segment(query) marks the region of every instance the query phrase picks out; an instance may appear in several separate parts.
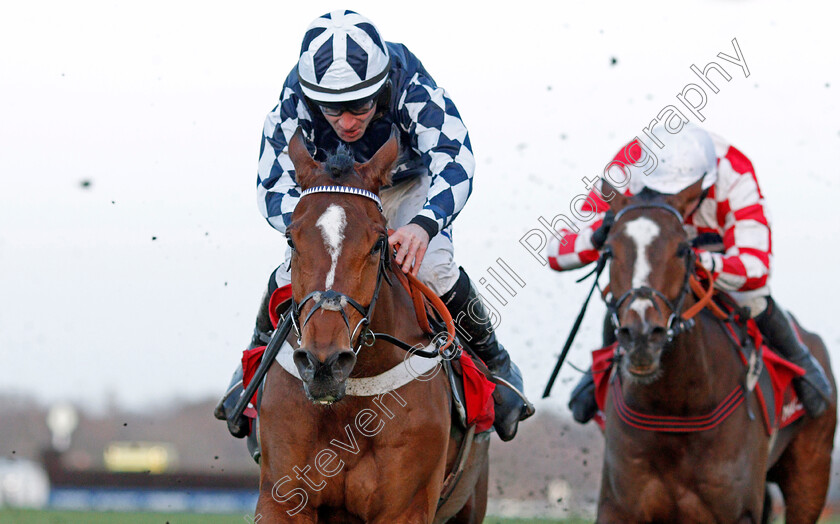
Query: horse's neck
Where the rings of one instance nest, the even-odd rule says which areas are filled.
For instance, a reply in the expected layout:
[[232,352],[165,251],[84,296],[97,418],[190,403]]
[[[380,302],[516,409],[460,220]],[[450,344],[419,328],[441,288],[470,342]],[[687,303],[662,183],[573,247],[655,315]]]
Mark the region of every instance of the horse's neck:
[[[413,346],[420,342],[425,342],[428,338],[420,328],[417,322],[412,299],[396,275],[391,275],[391,285],[383,281],[379,296],[372,315],[370,328],[373,332],[389,334]],[[373,347],[363,346],[359,353],[353,376],[368,376],[386,371],[402,362],[405,357],[405,351],[389,343],[382,341],[377,341]]]
[[661,361],[662,375],[655,381],[646,385],[629,385],[633,399],[657,413],[668,413],[678,415],[702,414],[708,411],[731,392],[741,378],[741,369],[737,362],[736,350],[721,328],[717,319],[704,311],[695,318],[696,324],[692,329],[677,336],[663,355]]

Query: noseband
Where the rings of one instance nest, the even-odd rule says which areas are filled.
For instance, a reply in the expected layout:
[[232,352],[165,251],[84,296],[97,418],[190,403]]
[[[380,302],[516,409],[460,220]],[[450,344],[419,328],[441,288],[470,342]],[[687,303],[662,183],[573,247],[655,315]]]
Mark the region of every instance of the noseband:
[[[299,341],[303,329],[315,312],[320,309],[340,312],[347,328],[351,345],[354,339],[361,329],[363,334],[359,339],[353,352],[358,353],[362,345],[369,337],[363,335],[369,332],[367,328],[380,291],[383,278],[391,286],[391,282],[386,271],[389,261],[388,240],[384,238],[379,241],[380,258],[375,288],[368,306],[363,306],[357,301],[347,295],[331,289],[324,291],[314,291],[308,294],[299,302],[292,299],[292,323]],[[322,193],[337,193],[358,195],[373,200],[381,213],[382,209],[381,199],[374,193],[363,189],[341,186],[318,186],[302,191],[301,198],[309,194]],[[349,319],[345,308],[349,304],[361,314],[362,318],[353,329],[350,328]],[[300,324],[301,309],[311,299],[315,304]],[[372,341],[367,343],[372,346]]]
[[[654,298],[658,297],[672,310],[667,325],[667,341],[671,342],[676,336],[692,328],[695,323],[692,315],[687,318],[683,316],[683,308],[686,297],[691,288],[690,280],[695,264],[695,255],[690,246],[686,245],[681,248],[680,256],[684,257],[685,267],[685,275],[681,290],[675,302],[671,301],[660,291],[648,286],[642,286],[630,289],[617,299],[613,298],[607,302],[607,307],[610,313],[615,330],[616,337],[621,326],[618,315],[620,308],[625,305],[630,306],[636,299],[647,299],[651,301],[659,315],[663,313]],[[662,209],[673,215],[679,222],[682,228],[683,218],[680,212],[668,204],[652,202],[631,205],[621,210],[614,218],[616,224],[626,212],[641,209]],[[604,256],[608,258],[613,255],[608,247],[604,252]]]

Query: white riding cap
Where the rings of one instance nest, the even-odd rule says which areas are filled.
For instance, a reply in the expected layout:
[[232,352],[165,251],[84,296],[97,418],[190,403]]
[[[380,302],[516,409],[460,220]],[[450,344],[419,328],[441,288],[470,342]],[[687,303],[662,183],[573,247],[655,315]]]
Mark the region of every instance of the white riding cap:
[[366,18],[350,10],[338,10],[323,15],[312,22],[305,33],[297,69],[301,87],[305,95],[314,101],[325,102],[344,102],[368,98],[377,93],[387,80],[390,69],[390,57],[386,46],[375,26]]
[[[654,171],[646,174],[640,169],[631,169],[630,189],[631,193],[636,194],[646,187],[664,194],[676,194],[692,185],[702,178],[703,180],[702,188],[707,189],[717,181],[717,157],[713,141],[709,133],[697,126],[687,122],[678,133],[674,134],[660,126],[654,127],[652,132],[665,146],[661,148],[646,134],[642,140],[645,146],[657,157],[658,165]],[[641,159],[645,158],[644,150]]]

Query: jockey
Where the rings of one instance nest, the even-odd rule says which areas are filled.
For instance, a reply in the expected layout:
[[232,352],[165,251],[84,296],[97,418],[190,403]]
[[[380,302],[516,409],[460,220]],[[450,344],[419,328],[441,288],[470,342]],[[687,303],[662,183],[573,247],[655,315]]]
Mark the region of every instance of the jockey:
[[[439,88],[422,64],[403,44],[385,42],[370,20],[350,10],[336,10],[313,20],[304,35],[299,61],[286,78],[277,106],[269,113],[264,123],[256,189],[259,210],[273,228],[284,234],[301,193],[287,147],[298,126],[302,129],[316,160],[323,161],[328,153],[345,144],[358,162],[366,162],[389,138],[393,124],[397,125],[403,147],[395,167],[391,185],[380,190],[384,216],[394,232],[389,238],[390,245],[400,244],[395,260],[406,273],[410,272],[439,295],[457,322],[462,337],[494,374],[522,390],[521,373],[497,339],[488,314],[466,272],[455,263],[451,225],[470,197],[475,163],[467,130],[456,108],[443,88]],[[273,271],[258,314],[251,347],[266,345],[272,329],[268,311],[269,298],[275,290],[291,286],[290,266],[285,263]],[[496,404],[495,430],[503,441],[514,437],[525,406],[519,395],[504,387],[498,389],[503,401]],[[225,411],[233,408],[240,394],[233,393],[217,407],[216,416],[225,420]],[[228,424],[234,436],[245,436],[248,424]],[[234,376],[232,386],[241,381],[241,368]]]
[[[620,175],[615,179],[626,184],[625,195],[633,195],[646,188],[665,194],[676,194],[702,179],[704,191],[696,208],[686,214],[684,225],[700,262],[716,278],[715,286],[731,295],[739,305],[747,308],[769,345],[787,359],[805,370],[805,375],[794,380],[795,391],[810,417],[819,416],[826,408],[832,389],[821,366],[801,341],[788,315],[772,298],[768,281],[772,257],[770,224],[752,164],[746,156],[721,138],[688,123],[677,134],[657,127],[654,134],[660,144],[647,136],[641,145],[634,139],[615,156],[613,169],[627,168],[629,183]],[[598,189],[608,189],[600,185],[592,190],[581,212],[597,212],[592,224],[580,224],[579,232],[560,230],[564,242],[554,239],[547,247],[550,267],[560,272],[580,267],[598,259],[600,250],[605,242],[614,217],[604,199],[610,197]],[[572,393],[569,406],[576,421],[584,424],[597,413],[592,372],[587,372]],[[604,325],[604,347],[615,341],[612,323],[608,316]],[[658,160],[653,171],[643,172],[640,167],[653,165],[653,156]]]

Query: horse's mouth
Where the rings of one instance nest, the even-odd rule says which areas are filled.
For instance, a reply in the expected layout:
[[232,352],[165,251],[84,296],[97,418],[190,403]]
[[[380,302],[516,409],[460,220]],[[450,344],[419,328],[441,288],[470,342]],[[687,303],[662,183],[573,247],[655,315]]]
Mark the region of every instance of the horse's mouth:
[[646,365],[634,365],[629,362],[625,362],[621,367],[623,377],[637,384],[644,385],[652,384],[660,378],[662,374],[662,369],[658,363],[654,363]]
[[307,397],[310,401],[317,405],[328,406],[340,401],[345,397],[345,382],[335,383],[333,380],[331,384],[323,384],[318,381],[312,381],[311,383],[303,382],[304,390]]
[[654,364],[650,364],[645,366],[639,366],[627,365],[627,371],[631,374],[639,378],[648,377],[658,372],[658,365]]

